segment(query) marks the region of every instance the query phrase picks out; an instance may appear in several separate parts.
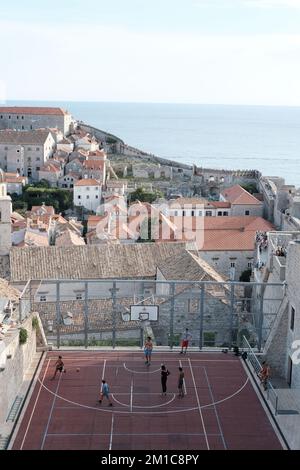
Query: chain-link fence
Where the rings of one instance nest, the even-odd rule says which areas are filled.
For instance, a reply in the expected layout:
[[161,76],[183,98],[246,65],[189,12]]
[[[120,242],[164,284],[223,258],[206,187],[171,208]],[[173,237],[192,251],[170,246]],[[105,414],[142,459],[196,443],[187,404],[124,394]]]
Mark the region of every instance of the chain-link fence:
[[[145,334],[152,336],[156,345],[173,348],[180,345],[183,334],[188,327],[191,338],[190,345],[201,349],[205,347],[216,347],[225,348],[241,344],[242,336],[246,337],[251,345],[260,349],[266,341],[281,305],[284,294],[284,286],[280,284],[271,284],[204,281],[200,282],[168,281],[148,280],[67,280],[35,282],[29,282],[21,297],[21,303],[24,309],[39,312],[47,339],[54,347],[71,346],[106,346],[110,347],[123,346],[142,346]],[[131,305],[140,307],[157,306],[158,316],[156,321],[144,321],[130,320]],[[274,289],[276,296],[271,295]]]

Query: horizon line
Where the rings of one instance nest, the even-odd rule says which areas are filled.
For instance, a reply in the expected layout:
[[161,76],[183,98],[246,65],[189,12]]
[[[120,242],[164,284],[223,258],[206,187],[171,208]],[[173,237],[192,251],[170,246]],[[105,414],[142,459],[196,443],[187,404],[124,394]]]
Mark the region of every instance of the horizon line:
[[66,103],[78,103],[111,104],[120,104],[149,105],[173,105],[196,106],[211,106],[244,107],[265,107],[292,108],[300,108],[300,104],[262,104],[232,103],[216,103],[180,102],[148,101],[102,101],[94,100],[54,99],[49,100],[49,99],[9,99],[0,101],[0,106],[6,106],[11,102],[15,103],[20,102],[34,102],[38,103],[40,102],[55,103],[59,102]]

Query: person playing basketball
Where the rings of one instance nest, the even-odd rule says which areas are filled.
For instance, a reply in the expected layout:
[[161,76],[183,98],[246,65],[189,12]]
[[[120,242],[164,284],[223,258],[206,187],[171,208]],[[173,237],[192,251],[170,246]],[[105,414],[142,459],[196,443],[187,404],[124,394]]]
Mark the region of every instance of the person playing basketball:
[[59,356],[58,359],[55,364],[55,371],[53,377],[52,376],[51,380],[54,380],[58,371],[61,373],[63,372],[66,373],[66,369],[64,368],[64,364],[62,360],[62,356]]
[[148,336],[146,342],[145,340],[144,350],[145,360],[145,364],[148,366],[150,366],[151,362],[151,356],[153,348],[153,345],[152,340],[150,336]]
[[[181,345],[182,349],[181,348],[180,354],[186,353],[184,354],[186,354],[189,343],[192,339],[192,335],[189,332],[188,328],[186,328],[186,329],[182,336],[182,341]],[[185,352],[184,350],[185,348]]]
[[113,406],[113,405],[110,399],[109,394],[109,387],[105,380],[102,380],[102,385],[100,395],[99,403],[101,404],[104,396],[108,401],[109,403],[109,406]]

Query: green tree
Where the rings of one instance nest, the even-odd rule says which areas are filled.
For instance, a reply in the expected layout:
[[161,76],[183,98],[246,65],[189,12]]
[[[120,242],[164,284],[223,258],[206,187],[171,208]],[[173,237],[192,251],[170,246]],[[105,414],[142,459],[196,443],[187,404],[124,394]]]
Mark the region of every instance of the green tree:
[[138,188],[137,190],[130,194],[130,201],[133,202],[138,200],[138,201],[151,203],[155,201],[158,198],[163,197],[163,194],[159,191],[158,190],[152,191],[146,191],[145,188]]
[[250,183],[248,184],[242,184],[241,187],[243,188],[251,194],[259,192],[258,191],[256,185],[254,183]]

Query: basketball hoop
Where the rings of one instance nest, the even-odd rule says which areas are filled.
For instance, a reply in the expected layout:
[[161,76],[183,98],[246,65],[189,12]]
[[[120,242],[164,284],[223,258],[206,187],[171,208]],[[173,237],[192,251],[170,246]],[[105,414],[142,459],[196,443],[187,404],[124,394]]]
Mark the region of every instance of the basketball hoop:
[[139,315],[139,320],[142,321],[147,321],[149,318],[149,313],[147,312],[148,313],[142,312],[140,312]]

